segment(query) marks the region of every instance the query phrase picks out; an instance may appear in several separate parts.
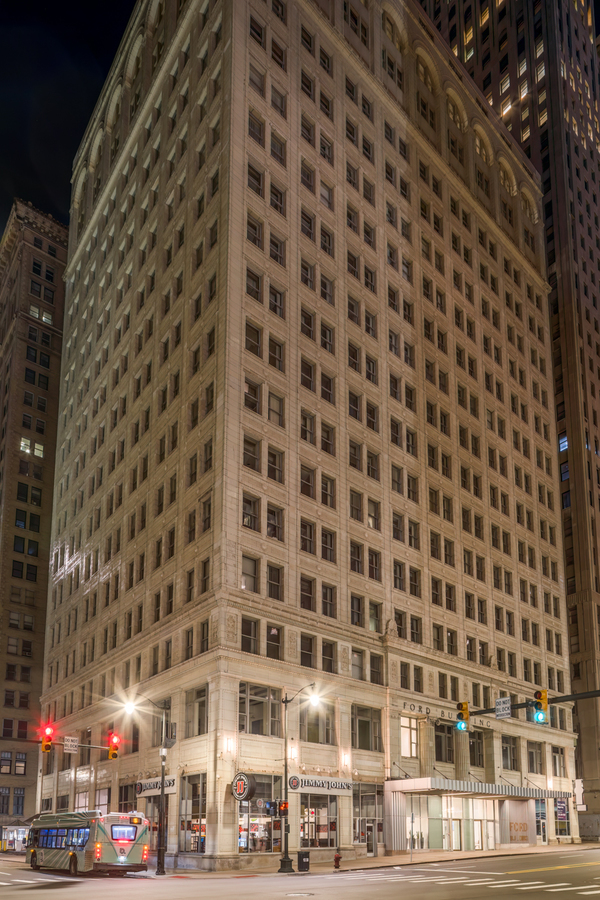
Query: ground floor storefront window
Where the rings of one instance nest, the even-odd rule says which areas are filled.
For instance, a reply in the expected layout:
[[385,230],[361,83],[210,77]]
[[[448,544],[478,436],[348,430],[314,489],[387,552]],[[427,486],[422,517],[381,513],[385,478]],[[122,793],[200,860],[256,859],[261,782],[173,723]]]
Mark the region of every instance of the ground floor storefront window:
[[195,774],[182,777],[181,782],[181,788],[179,836],[179,850],[183,852],[204,853],[206,841],[206,774]]
[[267,814],[265,804],[267,800],[282,800],[282,776],[255,775],[256,785],[255,795],[251,800],[239,803],[239,825],[238,848],[240,853],[259,853],[269,852],[280,853],[282,849],[282,819]]
[[300,794],[300,838],[302,847],[338,847],[338,796],[307,794]]
[[411,794],[406,796],[405,831],[405,848],[409,850],[411,843],[414,850],[436,849],[441,850],[490,850],[495,848],[494,824],[496,817],[494,800],[479,798],[466,798],[450,795],[444,796]]
[[568,800],[560,798],[556,798],[554,802],[555,833],[557,838],[570,836],[571,832],[570,827],[570,817]]
[[[146,817],[149,821],[150,843],[150,849],[155,851],[158,847],[158,827],[160,811],[160,796],[152,797],[146,799]],[[169,834],[168,816],[169,812],[169,796],[165,795],[165,835]]]
[[383,785],[363,783],[353,785],[353,843],[367,843],[367,853],[372,852],[370,846],[374,842],[383,842]]
[[135,811],[138,804],[135,788],[135,784],[128,784],[124,785],[120,785],[119,788],[118,811],[121,813],[125,813]]

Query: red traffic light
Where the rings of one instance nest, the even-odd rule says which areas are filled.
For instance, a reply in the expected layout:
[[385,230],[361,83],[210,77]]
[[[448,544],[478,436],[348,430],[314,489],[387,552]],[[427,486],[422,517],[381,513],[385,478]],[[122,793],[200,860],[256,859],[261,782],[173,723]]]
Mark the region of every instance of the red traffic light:
[[54,732],[54,728],[49,724],[42,727],[41,734],[41,746],[42,752],[50,752],[52,748],[52,741]]
[[109,736],[109,746],[108,757],[110,760],[117,759],[118,755],[119,746],[121,741],[121,737],[115,733],[111,733]]

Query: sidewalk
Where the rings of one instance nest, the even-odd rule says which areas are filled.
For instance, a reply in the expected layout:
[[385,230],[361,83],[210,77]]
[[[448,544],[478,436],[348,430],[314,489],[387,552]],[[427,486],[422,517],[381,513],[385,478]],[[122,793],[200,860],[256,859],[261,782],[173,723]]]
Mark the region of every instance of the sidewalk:
[[[420,866],[433,863],[448,862],[540,854],[566,854],[600,849],[600,842],[586,842],[579,844],[566,844],[508,849],[495,851],[414,851],[411,864],[410,853],[403,853],[392,856],[342,860],[340,870],[345,872],[401,866],[415,865]],[[167,875],[172,877],[231,878],[244,878],[276,874],[279,867],[278,855],[269,866],[226,872],[206,872],[179,868],[167,870]],[[309,874],[328,874],[334,871],[332,862],[311,864]],[[291,853],[294,865],[296,869],[296,853]],[[149,870],[149,874],[154,875],[153,870]]]

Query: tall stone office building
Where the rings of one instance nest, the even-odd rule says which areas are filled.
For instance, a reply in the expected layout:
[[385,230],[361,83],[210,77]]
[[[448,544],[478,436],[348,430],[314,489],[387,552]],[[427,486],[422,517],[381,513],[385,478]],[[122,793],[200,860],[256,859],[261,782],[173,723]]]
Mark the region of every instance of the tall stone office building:
[[64,290],[62,277],[67,255],[67,231],[64,226],[21,200],[15,200],[0,242],[0,404],[2,409],[0,431],[0,666],[2,714],[0,749],[0,836],[10,847],[19,847],[28,830],[24,820],[35,813],[38,772],[38,752],[34,742],[40,723],[48,572],[61,347]]
[[[555,396],[561,485],[560,495],[565,561],[571,669],[574,693],[600,689],[600,588],[598,567],[600,494],[600,430],[598,425],[600,380],[600,333],[598,304],[600,273],[600,206],[598,200],[600,173],[600,130],[598,116],[598,65],[592,2],[486,2],[476,5],[466,0],[445,4],[432,0],[422,0],[425,8],[451,47],[542,176],[544,234],[550,295],[552,379]],[[578,733],[577,776],[583,779],[584,801],[580,808],[581,835],[597,838],[600,833],[600,700],[581,701],[576,705],[574,730]]]
[[[58,732],[103,747],[112,728],[124,736],[119,761],[83,747],[78,758],[50,753],[39,791],[43,808],[143,809],[156,827],[161,712],[147,701],[167,707],[177,738],[168,755],[168,852],[181,866],[250,867],[282,849],[282,821],[265,815],[264,801],[283,797],[282,698],[315,683],[322,705],[314,710],[303,691],[289,705],[290,847],[311,847],[316,857],[373,854],[407,847],[406,807],[414,809],[416,847],[491,847],[579,838],[573,804],[574,740],[569,706],[552,705],[549,726],[537,726],[522,711],[505,720],[475,716],[469,735],[455,731],[457,701],[488,708],[503,693],[523,703],[551,677],[555,693],[570,690],[557,454],[539,178],[478,91],[462,76],[443,42],[412,3],[198,2],[138,3],[75,161],[67,290],[44,708]],[[255,776],[256,794],[248,804],[232,797],[232,777],[239,771]],[[131,697],[141,705],[133,721],[122,710]]]

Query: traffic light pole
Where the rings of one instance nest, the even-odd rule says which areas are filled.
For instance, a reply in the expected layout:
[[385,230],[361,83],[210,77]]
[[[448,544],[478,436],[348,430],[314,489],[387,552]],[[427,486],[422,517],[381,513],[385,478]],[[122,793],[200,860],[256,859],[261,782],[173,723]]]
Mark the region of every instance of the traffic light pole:
[[[288,733],[287,729],[288,713],[288,705],[291,701],[289,700],[286,692],[285,697],[282,701],[284,709],[284,786],[283,797],[284,801],[288,801]],[[289,806],[287,816],[284,825],[284,852],[283,856],[280,860],[280,866],[279,873],[293,873],[294,871],[291,859],[289,855]]]
[[[314,688],[316,683],[311,683],[298,690],[292,697],[288,699],[287,690],[282,701],[284,709],[284,785],[283,798],[286,803],[289,801],[288,794],[288,705],[301,693],[309,688]],[[288,808],[288,815],[285,819],[284,830],[284,852],[283,856],[280,860],[281,865],[277,873],[293,873],[294,871],[291,859],[289,855],[289,805]]]
[[[558,703],[581,700],[585,699],[600,698],[600,690],[596,690],[575,694],[563,695],[555,697],[548,697],[547,701],[549,705]],[[491,714],[495,714],[495,707],[471,711],[470,716]],[[511,709],[521,709],[533,707],[535,701],[529,700],[522,703],[516,704],[511,704]]]
[[158,835],[157,862],[156,875],[164,876],[166,874],[165,869],[165,788],[166,746],[166,709],[163,705],[162,710],[162,720],[161,733],[162,737],[160,750],[161,764],[161,775],[160,798],[159,812]]

